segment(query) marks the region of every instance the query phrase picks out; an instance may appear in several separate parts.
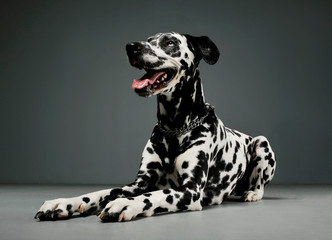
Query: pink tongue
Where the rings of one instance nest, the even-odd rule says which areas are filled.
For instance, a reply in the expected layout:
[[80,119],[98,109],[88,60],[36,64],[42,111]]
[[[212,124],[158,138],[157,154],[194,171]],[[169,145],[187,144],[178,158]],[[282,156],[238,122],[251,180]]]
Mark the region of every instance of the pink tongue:
[[161,76],[166,72],[159,72],[155,73],[153,76],[152,75],[150,79],[147,79],[149,78],[141,80],[135,79],[133,81],[132,88],[135,89],[141,89],[147,86],[149,82],[151,84],[152,84]]
[[132,88],[135,89],[141,89],[148,85],[149,79],[141,80],[134,79],[133,83],[132,84]]

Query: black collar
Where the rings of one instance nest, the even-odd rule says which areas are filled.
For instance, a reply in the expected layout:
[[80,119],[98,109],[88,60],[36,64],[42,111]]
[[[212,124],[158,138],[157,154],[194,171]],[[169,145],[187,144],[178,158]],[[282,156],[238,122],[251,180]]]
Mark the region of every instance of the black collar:
[[157,124],[161,132],[166,136],[174,137],[175,136],[177,137],[183,135],[188,132],[194,129],[202,124],[204,120],[214,108],[214,107],[209,104],[205,104],[205,114],[201,117],[193,120],[188,124],[184,124],[181,128],[171,129],[167,129],[162,125],[160,121],[159,120]]

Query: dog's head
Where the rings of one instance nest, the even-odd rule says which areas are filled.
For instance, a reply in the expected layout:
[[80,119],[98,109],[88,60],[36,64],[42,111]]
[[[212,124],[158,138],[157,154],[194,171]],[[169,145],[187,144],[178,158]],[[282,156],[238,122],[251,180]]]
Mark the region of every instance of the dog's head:
[[178,82],[187,80],[186,76],[190,77],[194,74],[197,67],[201,59],[202,59],[209,64],[215,64],[218,60],[220,54],[218,49],[214,43],[206,36],[196,37],[190,35],[174,33],[160,33],[148,38],[147,41],[133,42],[127,44],[126,49],[130,64],[139,69],[143,69],[147,72],[139,79],[134,79],[132,86],[140,96],[149,96],[173,91],[175,86]]

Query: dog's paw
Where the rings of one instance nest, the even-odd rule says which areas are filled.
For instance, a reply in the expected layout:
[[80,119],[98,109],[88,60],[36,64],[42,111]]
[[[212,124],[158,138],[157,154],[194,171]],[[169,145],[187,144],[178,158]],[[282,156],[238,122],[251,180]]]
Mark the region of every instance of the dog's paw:
[[256,191],[247,191],[243,194],[242,199],[242,201],[247,202],[255,202],[261,200],[263,195],[260,192]]
[[100,218],[102,222],[116,222],[129,221],[134,219],[137,215],[142,213],[144,205],[145,204],[134,200],[130,200],[125,198],[119,198],[109,203],[108,203],[104,209],[100,214],[98,217]]
[[55,220],[62,219],[66,219],[72,216],[73,213],[78,210],[78,206],[73,199],[68,199],[62,198],[60,199],[48,200],[43,203],[43,204],[35,216],[35,219],[39,219],[40,221]]

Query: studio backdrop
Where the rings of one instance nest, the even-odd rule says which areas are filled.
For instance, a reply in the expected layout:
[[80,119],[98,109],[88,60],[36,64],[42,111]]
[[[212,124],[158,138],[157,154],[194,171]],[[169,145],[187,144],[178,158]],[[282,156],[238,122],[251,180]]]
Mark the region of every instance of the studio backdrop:
[[225,125],[254,136],[265,135],[273,146],[278,162],[274,183],[332,183],[331,94],[332,18],[330,1],[149,1],[6,1],[1,4],[0,19],[0,183],[19,183],[114,184],[124,184],[134,180],[139,166],[142,151],[156,123],[156,97],[144,98],[137,96],[131,88],[131,81],[144,73],[131,67],[126,59],[125,46],[127,42],[143,40],[158,32],[174,31],[198,36],[205,35],[210,37],[220,49],[221,57],[217,64],[211,65],[201,62],[200,67],[206,101],[215,106],[216,112]]

